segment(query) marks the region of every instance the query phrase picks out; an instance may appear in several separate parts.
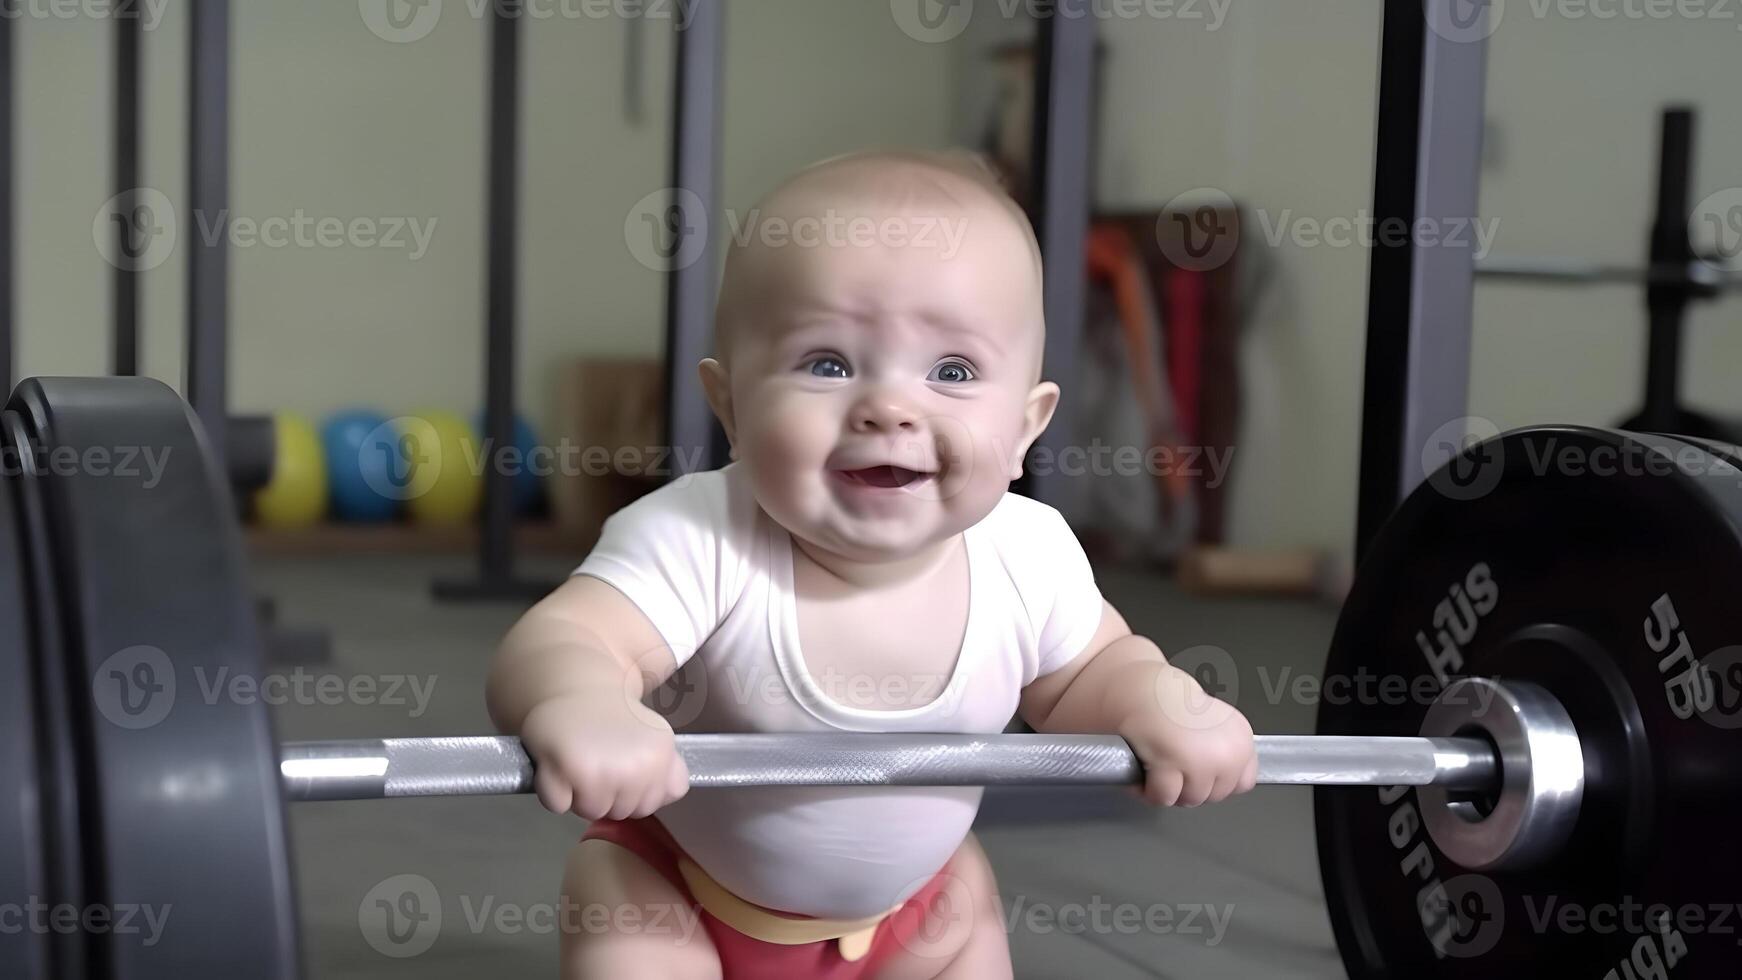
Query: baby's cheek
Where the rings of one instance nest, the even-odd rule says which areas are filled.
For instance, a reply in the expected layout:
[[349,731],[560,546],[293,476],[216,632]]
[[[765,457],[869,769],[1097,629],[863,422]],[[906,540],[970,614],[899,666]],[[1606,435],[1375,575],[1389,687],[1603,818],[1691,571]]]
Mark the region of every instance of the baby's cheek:
[[1015,462],[1019,460],[1022,448],[1020,444],[1021,434],[1020,427],[1011,425],[1006,413],[989,413],[973,423],[974,437],[972,448],[974,475],[977,482],[985,483],[1009,480]]
[[833,445],[830,428],[817,411],[798,405],[776,406],[758,433],[758,454],[768,465],[797,469],[814,469],[822,464]]
[[951,512],[977,516],[990,508],[1008,487],[1009,458],[1013,450],[1004,436],[992,431],[972,432],[971,437],[952,441],[947,448],[948,460],[939,494]]
[[752,471],[759,498],[772,516],[792,521],[816,512],[822,490],[822,469],[832,444],[814,420],[801,417],[789,417],[782,420],[770,420],[771,424],[759,427],[754,438],[746,441],[742,456]]

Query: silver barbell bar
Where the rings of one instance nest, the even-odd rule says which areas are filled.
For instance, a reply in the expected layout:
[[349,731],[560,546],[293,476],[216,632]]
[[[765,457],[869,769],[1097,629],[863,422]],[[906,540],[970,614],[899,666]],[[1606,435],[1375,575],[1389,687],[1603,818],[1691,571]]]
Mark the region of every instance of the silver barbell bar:
[[1686,266],[1674,265],[1647,266],[1610,264],[1574,258],[1493,256],[1476,262],[1475,271],[1479,277],[1491,279],[1581,285],[1600,283],[1636,284],[1689,282],[1714,289],[1722,290],[1742,287],[1742,273],[1698,260],[1690,261]]
[[[730,734],[678,734],[677,745],[696,788],[771,786],[871,786],[1112,785],[1141,783],[1143,769],[1125,740],[1111,735],[815,734]],[[286,743],[281,748],[280,774],[286,800],[323,801],[439,796],[506,795],[532,793],[533,767],[518,738],[498,736],[370,739]],[[1500,783],[1500,766],[1491,743],[1482,738],[1257,735],[1260,784],[1375,786],[1438,786],[1459,791],[1492,789]]]

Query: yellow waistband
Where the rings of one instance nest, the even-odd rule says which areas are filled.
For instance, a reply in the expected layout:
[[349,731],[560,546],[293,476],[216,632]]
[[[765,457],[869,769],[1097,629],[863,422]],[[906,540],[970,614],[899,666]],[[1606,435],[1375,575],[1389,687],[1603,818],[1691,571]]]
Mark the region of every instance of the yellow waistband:
[[693,896],[706,911],[735,930],[754,939],[780,945],[800,945],[839,939],[841,956],[848,961],[856,961],[868,952],[877,926],[900,906],[874,916],[852,920],[785,917],[748,902],[727,890],[687,858],[679,856],[678,867]]

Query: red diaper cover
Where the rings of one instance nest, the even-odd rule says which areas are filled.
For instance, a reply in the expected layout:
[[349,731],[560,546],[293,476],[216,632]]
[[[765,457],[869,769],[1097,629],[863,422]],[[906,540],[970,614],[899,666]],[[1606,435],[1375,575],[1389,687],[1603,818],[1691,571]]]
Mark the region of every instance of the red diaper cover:
[[857,980],[872,977],[925,923],[928,908],[946,885],[948,865],[877,925],[868,951],[856,961],[843,958],[837,941],[828,940],[791,946],[767,942],[742,934],[701,908],[679,869],[677,860],[684,855],[667,830],[652,817],[619,821],[606,819],[592,822],[581,840],[604,840],[623,847],[661,874],[685,899],[699,915],[719,955],[723,980]]

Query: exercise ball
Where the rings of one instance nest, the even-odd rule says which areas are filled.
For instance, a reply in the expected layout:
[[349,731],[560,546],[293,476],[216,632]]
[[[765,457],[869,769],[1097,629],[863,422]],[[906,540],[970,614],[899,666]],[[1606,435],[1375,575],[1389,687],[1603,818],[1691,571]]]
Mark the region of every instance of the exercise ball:
[[[533,453],[539,446],[536,430],[525,418],[517,413],[513,418],[513,442],[516,452],[515,456],[504,462],[512,467],[512,510],[517,515],[524,516],[531,513],[538,507],[544,492],[544,479],[555,465],[554,455]],[[482,412],[472,416],[476,431],[481,434],[485,432],[485,422]]]
[[312,424],[302,416],[285,412],[273,414],[274,446],[272,477],[266,486],[255,492],[252,499],[254,517],[263,526],[275,528],[300,528],[318,523],[326,516],[328,499],[327,471],[320,438]]
[[431,410],[400,418],[396,423],[410,478],[405,499],[408,512],[414,522],[427,525],[448,526],[467,524],[476,519],[482,497],[483,443],[463,418],[449,412]]
[[385,522],[396,516],[406,482],[405,472],[399,464],[401,447],[395,430],[384,416],[370,410],[355,409],[339,412],[328,419],[322,431],[322,442],[327,463],[329,496],[333,513],[340,520],[352,522]]

